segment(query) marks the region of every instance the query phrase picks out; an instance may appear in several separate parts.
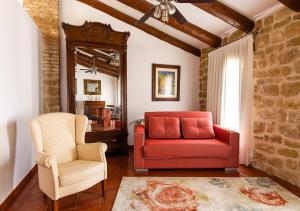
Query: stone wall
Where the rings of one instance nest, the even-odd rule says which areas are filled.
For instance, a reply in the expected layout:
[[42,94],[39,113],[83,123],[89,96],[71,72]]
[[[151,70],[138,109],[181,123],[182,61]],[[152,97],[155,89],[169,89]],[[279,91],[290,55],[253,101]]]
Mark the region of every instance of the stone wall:
[[42,32],[42,72],[43,106],[43,113],[51,112],[55,112],[60,111],[60,80],[59,45],[59,0],[24,0],[23,3],[24,7],[32,17]]
[[[266,172],[271,175],[275,175],[300,187],[300,13],[296,13],[285,7],[274,12],[270,15],[256,22],[255,31],[259,32],[255,36],[255,46],[253,70],[254,82],[254,132],[255,154],[253,166]],[[200,106],[201,110],[206,110],[206,87],[207,73],[207,52],[210,50],[204,49],[202,52],[200,72]],[[245,35],[242,32],[237,31],[222,40],[224,45]]]
[[269,16],[257,22],[259,32],[256,37],[256,50],[254,56],[254,103],[255,119],[254,123],[255,159],[254,166],[267,172],[270,174],[275,175],[292,183],[300,186],[300,159],[299,155],[300,151],[300,15],[286,8],[280,10]]
[[200,64],[200,91],[199,96],[200,110],[206,111],[207,95],[207,79],[208,61],[208,53],[214,48],[206,48],[202,50],[201,49]]

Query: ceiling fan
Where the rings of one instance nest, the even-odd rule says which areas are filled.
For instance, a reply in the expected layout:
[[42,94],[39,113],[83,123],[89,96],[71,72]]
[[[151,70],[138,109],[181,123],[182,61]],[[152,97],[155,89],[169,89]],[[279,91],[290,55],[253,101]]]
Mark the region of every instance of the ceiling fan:
[[168,22],[170,16],[174,17],[178,23],[183,24],[188,22],[181,12],[177,9],[173,3],[212,3],[216,1],[217,0],[156,0],[159,4],[155,6],[150,10],[139,20],[138,19],[138,23],[143,23],[149,19],[151,17],[157,18],[161,18],[163,22]]
[[85,73],[87,73],[96,74],[98,69],[96,66],[95,61],[96,63],[96,59],[97,58],[93,57],[93,66],[91,68],[85,69],[79,69],[85,71]]

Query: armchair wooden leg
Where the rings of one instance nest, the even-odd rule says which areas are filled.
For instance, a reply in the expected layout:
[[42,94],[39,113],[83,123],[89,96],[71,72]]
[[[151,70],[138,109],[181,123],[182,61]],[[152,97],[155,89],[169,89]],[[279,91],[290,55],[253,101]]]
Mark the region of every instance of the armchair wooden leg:
[[105,197],[105,190],[106,184],[106,180],[104,180],[101,182],[102,190],[102,196]]
[[59,205],[59,201],[58,200],[54,200],[52,201],[53,211],[58,211]]

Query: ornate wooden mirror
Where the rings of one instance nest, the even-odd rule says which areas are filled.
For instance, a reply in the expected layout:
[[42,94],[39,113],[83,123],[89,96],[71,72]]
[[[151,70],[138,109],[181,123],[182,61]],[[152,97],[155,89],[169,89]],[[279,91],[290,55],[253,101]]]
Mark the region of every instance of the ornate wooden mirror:
[[81,27],[63,23],[62,26],[66,35],[68,91],[68,112],[78,114],[83,114],[87,116],[89,120],[89,124],[86,135],[86,142],[97,142],[99,141],[108,143],[108,152],[117,151],[127,152],[127,138],[128,134],[127,127],[127,67],[126,63],[127,59],[127,41],[130,35],[130,32],[118,32],[113,30],[110,25],[94,22],[85,22]]

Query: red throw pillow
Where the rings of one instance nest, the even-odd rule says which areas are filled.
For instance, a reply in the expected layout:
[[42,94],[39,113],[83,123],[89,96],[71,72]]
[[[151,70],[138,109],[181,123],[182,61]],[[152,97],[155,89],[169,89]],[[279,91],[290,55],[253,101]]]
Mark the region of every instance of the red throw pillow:
[[182,129],[184,138],[188,138],[195,139],[193,138],[203,139],[207,139],[214,138],[215,136],[213,128],[212,120],[211,119],[203,118],[182,118],[181,121]]
[[180,123],[179,118],[175,117],[150,117],[149,122],[149,137],[152,138],[166,138],[173,139],[180,138],[181,136],[180,127]]

